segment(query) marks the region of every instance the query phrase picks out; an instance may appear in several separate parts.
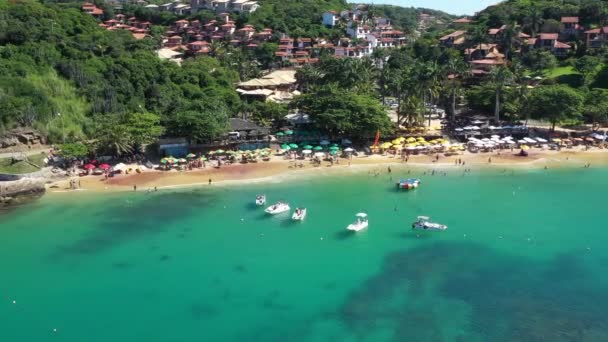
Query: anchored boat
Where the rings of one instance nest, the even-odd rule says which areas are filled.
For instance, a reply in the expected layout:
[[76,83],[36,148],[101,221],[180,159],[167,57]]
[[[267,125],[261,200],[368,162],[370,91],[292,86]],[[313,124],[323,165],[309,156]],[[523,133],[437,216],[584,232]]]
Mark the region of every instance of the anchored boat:
[[289,205],[286,203],[281,202],[277,202],[277,203],[265,209],[265,212],[272,215],[280,214],[289,211],[290,209]]
[[412,224],[412,229],[424,230],[437,231],[443,231],[447,229],[447,225],[445,225],[437,223],[430,222],[430,218],[425,216],[419,216],[416,221]]
[[296,208],[295,211],[292,216],[292,220],[297,221],[303,221],[305,218],[307,213],[307,209],[305,208]]
[[266,196],[264,195],[257,195],[256,198],[256,204],[257,206],[261,206],[266,204]]
[[396,184],[396,185],[398,189],[409,190],[419,187],[420,183],[420,179],[416,179],[412,178],[413,179],[405,179],[399,180]]
[[346,229],[357,232],[367,228],[368,226],[368,221],[367,214],[363,213],[359,213],[357,214],[356,215],[356,220],[351,224]]

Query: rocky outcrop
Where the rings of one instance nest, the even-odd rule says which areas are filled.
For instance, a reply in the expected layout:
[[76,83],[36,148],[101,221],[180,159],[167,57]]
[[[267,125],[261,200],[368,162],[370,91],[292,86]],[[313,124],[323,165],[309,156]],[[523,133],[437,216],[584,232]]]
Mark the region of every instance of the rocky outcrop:
[[45,190],[45,184],[46,182],[44,178],[33,178],[25,177],[20,179],[12,181],[6,181],[0,182],[0,207],[24,203],[40,196],[44,194]]
[[4,133],[0,134],[0,149],[12,150],[17,151],[21,150],[28,149],[28,147],[33,147],[40,146],[46,144],[46,137],[36,130],[24,128],[19,129],[11,130]]

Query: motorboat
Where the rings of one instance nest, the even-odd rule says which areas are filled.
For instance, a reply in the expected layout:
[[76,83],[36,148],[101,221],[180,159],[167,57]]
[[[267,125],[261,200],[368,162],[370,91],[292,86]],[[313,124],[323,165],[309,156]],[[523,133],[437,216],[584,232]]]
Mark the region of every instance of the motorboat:
[[305,218],[307,213],[307,209],[305,208],[296,208],[295,211],[292,216],[292,220],[297,221],[303,221]]
[[418,216],[417,221],[416,220],[413,224],[412,222],[412,229],[424,230],[437,231],[443,231],[447,229],[447,225],[445,225],[437,223],[430,222],[430,218],[425,216]]
[[367,214],[363,213],[359,213],[357,214],[356,215],[356,220],[346,228],[348,230],[357,232],[367,228],[368,226],[368,221]]
[[412,179],[402,179],[397,182],[396,185],[398,189],[409,190],[419,187],[420,183],[420,179],[410,178]]
[[266,204],[266,196],[264,195],[257,195],[256,198],[256,202],[255,202],[257,206],[261,206]]
[[281,202],[277,202],[277,203],[265,209],[265,212],[272,215],[280,214],[286,212],[290,211],[290,206],[286,203]]

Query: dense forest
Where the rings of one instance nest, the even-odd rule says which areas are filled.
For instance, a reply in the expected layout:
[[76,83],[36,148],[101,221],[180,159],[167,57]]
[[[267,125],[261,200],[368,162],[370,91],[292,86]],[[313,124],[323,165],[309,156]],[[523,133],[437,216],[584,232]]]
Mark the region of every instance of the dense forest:
[[[228,118],[244,114],[268,126],[288,113],[285,106],[265,102],[244,103],[233,87],[238,81],[256,77],[272,64],[277,43],[267,43],[250,52],[227,46],[214,47],[211,56],[186,60],[181,66],[157,58],[155,52],[163,32],[177,17],[167,12],[151,12],[141,7],[125,5],[123,13],[152,21],[151,38],[136,40],[127,32],[103,30],[95,19],[80,10],[81,2],[0,1],[0,131],[20,126],[31,126],[46,134],[52,143],[88,141],[110,153],[126,153],[138,144],[152,142],[160,135],[183,136],[195,141],[215,138],[226,131]],[[367,136],[378,128],[391,129],[381,101],[387,97],[397,98],[399,122],[403,125],[421,124],[428,103],[443,105],[452,117],[457,103],[465,102],[470,109],[494,114],[496,118],[514,120],[536,117],[557,123],[604,122],[608,119],[608,84],[607,49],[587,51],[580,38],[571,43],[577,49],[561,60],[544,51],[533,51],[519,55],[507,53],[508,66],[498,68],[484,79],[471,81],[461,50],[441,48],[436,37],[444,32],[429,32],[408,46],[390,51],[377,49],[372,58],[359,60],[323,58],[319,64],[299,69],[297,76],[304,95],[291,104],[312,113],[322,130]],[[504,44],[515,47],[517,31],[532,34],[552,31],[562,16],[580,16],[582,25],[590,28],[603,25],[608,17],[608,1],[598,0],[531,1],[511,0],[481,11],[468,28],[470,46],[482,43],[488,28],[510,25],[517,30],[509,33]],[[344,34],[343,27],[330,29],[320,25],[323,11],[351,8],[344,0],[261,0],[261,8],[250,15],[233,16],[238,26],[250,23],[259,29],[270,26],[277,34],[285,33],[295,37],[338,37]],[[414,29],[419,9],[372,5],[367,8],[374,15],[387,15],[396,26],[407,31]],[[525,80],[538,75],[542,76],[544,87],[528,90]],[[548,114],[542,108],[556,101],[567,109]],[[209,20],[214,17],[213,13],[202,11],[188,17]],[[452,18],[445,13],[423,10],[446,22]],[[112,9],[99,0],[107,20],[113,16]]]

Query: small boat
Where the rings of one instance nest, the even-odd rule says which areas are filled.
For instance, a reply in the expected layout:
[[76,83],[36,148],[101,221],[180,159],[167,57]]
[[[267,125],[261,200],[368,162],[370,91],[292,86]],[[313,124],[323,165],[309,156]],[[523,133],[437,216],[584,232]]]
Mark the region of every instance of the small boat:
[[412,229],[426,230],[435,231],[443,231],[447,229],[447,225],[445,225],[437,223],[430,222],[430,218],[425,216],[419,216],[417,220],[413,223],[412,224]]
[[297,221],[303,221],[305,218],[307,213],[307,209],[305,208],[296,208],[295,211],[292,216],[292,220]]
[[356,220],[346,228],[349,230],[357,232],[367,228],[368,226],[368,221],[367,214],[363,213],[360,213],[356,214]]
[[261,206],[266,204],[266,196],[264,195],[257,195],[256,198],[256,202],[255,202],[257,206]]
[[419,187],[420,183],[420,179],[416,179],[412,178],[411,179],[399,180],[396,184],[397,188],[400,189],[409,190],[414,189]]
[[265,212],[272,215],[280,214],[286,212],[287,212],[291,209],[287,203],[277,202],[277,203],[265,209]]

